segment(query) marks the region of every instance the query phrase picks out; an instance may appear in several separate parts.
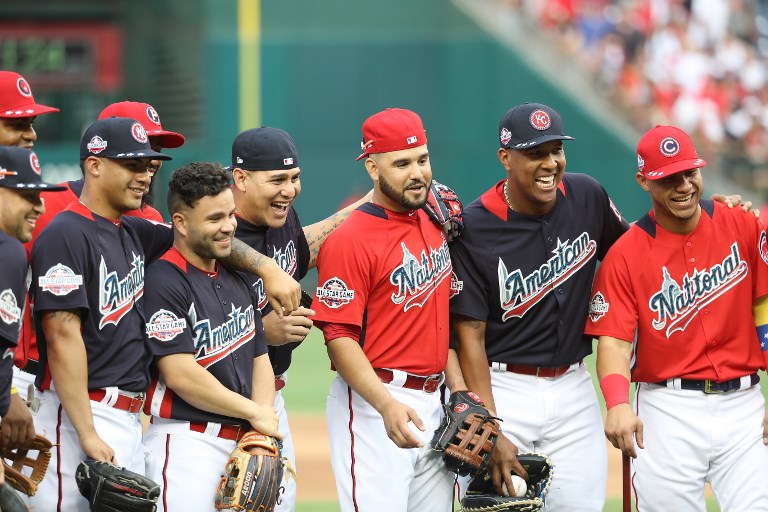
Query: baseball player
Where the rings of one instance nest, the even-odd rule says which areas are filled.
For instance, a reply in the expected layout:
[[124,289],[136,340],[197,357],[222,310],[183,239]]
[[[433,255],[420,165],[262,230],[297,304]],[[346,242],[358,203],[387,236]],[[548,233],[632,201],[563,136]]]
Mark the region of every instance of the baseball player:
[[244,276],[228,271],[215,260],[229,255],[236,224],[234,214],[235,206],[227,172],[217,165],[208,163],[192,163],[175,171],[169,184],[168,205],[174,232],[174,246],[158,260],[148,266],[146,276],[146,330],[150,349],[154,357],[153,376],[144,411],[152,418],[144,439],[149,452],[146,476],[164,484],[158,510],[165,511],[214,510],[214,498],[221,474],[240,438],[251,429],[279,437],[277,416],[274,409],[274,374],[270,363],[255,294]]
[[[233,189],[238,219],[236,237],[260,252],[271,256],[283,269],[298,281],[304,277],[309,269],[315,267],[319,248],[325,237],[347,217],[351,211],[368,200],[367,196],[322,221],[303,228],[293,205],[301,190],[299,161],[295,143],[289,134],[282,130],[270,127],[261,127],[244,131],[235,138],[232,148],[232,163]],[[275,375],[275,408],[280,419],[280,431],[283,437],[282,454],[289,459],[295,469],[294,448],[287,415],[281,391],[287,383],[287,371],[290,365],[292,352],[309,333],[312,325],[313,310],[301,307],[281,320],[267,304],[261,279],[254,277],[250,280],[258,297],[269,347],[269,355]],[[285,484],[275,511],[282,512],[295,510],[296,479],[289,479]]]
[[[38,428],[55,434],[57,447],[52,456],[51,466],[57,470],[48,474],[30,504],[42,510],[87,510],[88,503],[80,497],[73,477],[77,463],[85,457],[118,463],[136,472],[144,473],[144,449],[141,441],[142,427],[139,415],[149,383],[148,367],[151,357],[145,342],[144,265],[165,253],[172,244],[172,233],[168,226],[121,214],[139,207],[148,181],[147,163],[153,158],[166,160],[171,157],[151,150],[144,126],[131,118],[108,118],[94,122],[82,137],[80,153],[86,180],[80,199],[55,218],[34,244],[32,257],[33,287],[40,362],[35,385],[41,390]],[[272,261],[240,243],[234,244],[226,263],[229,267],[261,274],[271,301],[281,314],[295,309],[300,299],[300,287]]]
[[564,134],[561,116],[551,106],[528,102],[510,109],[500,120],[498,157],[507,176],[464,209],[465,231],[450,247],[455,273],[451,287],[450,315],[461,368],[468,386],[480,396],[493,415],[500,417],[502,432],[491,465],[492,476],[499,491],[502,478],[511,489],[510,474],[515,465],[517,450],[547,453],[557,468],[547,500],[547,510],[603,511],[607,471],[606,450],[601,427],[601,415],[593,385],[582,360],[591,352],[592,339],[582,334],[596,263],[627,227],[605,191],[591,176],[564,172],[566,162],[563,141],[572,139]]
[[433,451],[428,444],[443,415],[438,389],[444,380],[452,391],[465,389],[455,356],[449,357],[448,295],[450,291],[451,262],[444,233],[420,208],[425,203],[432,176],[425,132],[419,115],[405,109],[387,109],[368,118],[363,125],[363,155],[366,170],[374,183],[373,199],[356,210],[324,241],[318,257],[319,280],[314,304],[316,324],[323,332],[332,366],[338,373],[329,392],[326,416],[331,448],[331,457],[341,511],[451,511],[455,476],[448,472],[439,452]]
[[[0,417],[5,418],[8,412],[11,401],[11,391],[18,400],[18,392],[11,385],[13,356],[19,337],[23,317],[24,299],[27,293],[27,260],[22,243],[30,239],[32,230],[38,217],[44,212],[45,208],[40,199],[41,190],[61,191],[65,188],[43,182],[38,159],[34,152],[26,148],[0,146],[0,259],[3,263],[3,269],[0,273],[0,348],[3,352],[0,361]],[[13,439],[10,445],[14,447],[17,440]],[[26,434],[26,428],[20,434]],[[34,428],[30,434],[34,436]]]
[[[651,198],[652,208],[610,249],[595,278],[585,333],[599,338],[597,368],[608,411],[604,431],[613,445],[634,458],[632,482],[639,510],[705,510],[704,487],[709,482],[723,511],[768,511],[768,458],[765,403],[758,385],[757,371],[765,366],[752,315],[752,302],[768,294],[768,247],[765,230],[760,221],[707,199],[702,201],[703,181],[700,169],[705,166],[687,133],[673,126],[657,126],[646,133],[638,142],[638,184]],[[629,379],[638,383],[633,407],[629,406]]]
[[[38,115],[58,112],[59,109],[39,104],[35,100],[30,86],[26,79],[17,73],[9,71],[0,71],[0,146],[11,146],[31,149],[38,138],[33,126],[33,124]],[[27,441],[32,439],[35,433],[32,415],[17,392],[11,399],[9,410],[0,423],[0,444],[9,448],[26,447]],[[29,386],[32,382],[32,377],[20,382],[15,381],[18,368],[14,368],[14,385],[26,395],[29,393]],[[23,312],[25,317],[23,323],[24,333],[31,331],[30,309],[24,300]],[[22,334],[16,355],[21,357],[25,352]],[[44,193],[42,197],[49,196],[55,199],[60,193]],[[37,222],[41,220],[38,215]]]
[[[150,146],[154,151],[161,152],[164,147],[173,148],[180,147],[184,142],[184,137],[179,133],[163,130],[159,116],[150,104],[125,101],[109,105],[101,112],[99,119],[111,117],[127,117],[135,119],[141,123],[148,135]],[[38,367],[39,358],[32,321],[29,317],[24,323],[21,340],[15,357],[14,386],[26,392],[33,383]],[[41,195],[46,205],[46,212],[39,217],[31,240],[25,244],[28,255],[31,255],[33,243],[42,231],[56,215],[68,207],[70,203],[77,200],[82,192],[84,184],[84,178],[61,183],[66,187],[65,193],[49,193],[45,192]],[[127,211],[123,215],[140,217],[160,222],[163,220],[159,212],[147,203],[148,192],[144,194],[140,208]],[[161,160],[151,159],[148,164],[150,191],[153,186],[152,176],[161,166]]]

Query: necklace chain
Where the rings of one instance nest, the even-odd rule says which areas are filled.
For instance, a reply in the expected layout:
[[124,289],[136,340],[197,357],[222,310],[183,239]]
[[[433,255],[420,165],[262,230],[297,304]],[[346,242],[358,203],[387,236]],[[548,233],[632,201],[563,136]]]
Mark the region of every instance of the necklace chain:
[[508,179],[504,182],[503,193],[507,206],[514,212],[516,211],[513,207],[509,199],[507,188],[508,183]]

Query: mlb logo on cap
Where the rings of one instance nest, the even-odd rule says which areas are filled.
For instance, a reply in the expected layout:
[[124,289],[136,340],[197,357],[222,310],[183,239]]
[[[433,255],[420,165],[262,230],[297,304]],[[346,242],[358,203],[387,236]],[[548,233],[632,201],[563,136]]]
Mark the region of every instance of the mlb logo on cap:
[[689,136],[682,130],[676,127],[658,125],[646,133],[640,140],[637,147],[638,171],[648,179],[655,180],[677,173],[706,166],[706,161],[699,157]]

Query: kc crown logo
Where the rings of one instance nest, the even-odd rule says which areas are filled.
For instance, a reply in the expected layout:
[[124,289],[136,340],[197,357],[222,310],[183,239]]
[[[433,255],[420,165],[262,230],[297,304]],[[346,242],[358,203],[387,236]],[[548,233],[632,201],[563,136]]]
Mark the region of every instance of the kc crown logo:
[[355,291],[349,289],[345,282],[337,277],[333,277],[325,282],[324,284],[316,289],[316,295],[319,301],[332,309],[337,309],[349,303],[354,299]]
[[700,310],[714,301],[747,277],[748,273],[748,264],[742,260],[739,253],[738,245],[735,241],[731,246],[731,251],[721,262],[714,265],[708,270],[695,270],[691,276],[687,272],[682,278],[679,283],[672,278],[667,268],[662,267],[662,282],[660,291],[651,296],[648,302],[648,308],[658,316],[652,322],[653,328],[659,331],[666,329],[665,335],[668,339],[675,331],[684,331],[689,324],[698,314]]
[[160,309],[152,315],[150,319],[146,324],[146,333],[149,338],[154,338],[160,341],[170,341],[185,330],[187,325],[184,318],[180,318],[172,312],[164,309]]
[[447,244],[444,239],[442,244],[438,249],[431,248],[428,255],[423,249],[419,259],[411,254],[404,242],[401,242],[403,257],[402,264],[395,268],[390,275],[390,283],[397,288],[390,298],[394,304],[403,304],[404,312],[415,306],[422,307],[444,279],[452,274],[452,268]]
[[531,113],[529,120],[531,125],[534,129],[542,131],[547,129],[551,126],[551,121],[550,117],[548,113],[540,109],[538,109]]
[[18,307],[18,303],[15,295],[11,289],[4,289],[0,294],[0,318],[5,323],[10,325],[19,322],[21,319],[21,308]]
[[595,256],[597,246],[595,241],[591,240],[588,233],[584,232],[572,242],[568,240],[561,242],[558,238],[557,247],[552,251],[553,255],[549,260],[525,277],[518,268],[509,273],[502,259],[499,257],[498,275],[500,294],[500,305],[503,310],[502,321],[506,321],[510,318],[521,318],[534,306],[573,276]]

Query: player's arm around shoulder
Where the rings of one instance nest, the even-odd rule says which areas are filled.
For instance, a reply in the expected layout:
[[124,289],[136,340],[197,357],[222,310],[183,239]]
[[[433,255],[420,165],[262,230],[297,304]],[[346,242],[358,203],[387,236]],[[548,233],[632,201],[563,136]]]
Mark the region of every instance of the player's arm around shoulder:
[[609,336],[600,336],[598,340],[597,353],[597,372],[602,392],[606,402],[607,413],[604,428],[607,439],[617,448],[633,458],[637,456],[635,440],[638,448],[644,448],[643,441],[643,425],[641,420],[636,416],[629,403],[630,360],[633,346],[630,342]]
[[89,457],[99,461],[114,462],[114,450],[101,439],[95,429],[88,391],[88,368],[85,344],[81,332],[81,318],[78,310],[55,310],[42,312],[42,324],[47,344],[48,363],[56,392],[78,436],[81,449]]
[[329,357],[334,366],[350,387],[380,413],[384,421],[385,428],[390,439],[400,448],[419,448],[423,445],[411,432],[408,425],[411,421],[421,431],[425,430],[424,424],[414,409],[394,398],[388,391],[376,374],[357,341],[347,337],[339,337],[326,342]]
[[[255,429],[266,435],[282,438],[277,428],[278,420],[271,402],[264,406],[227,388],[213,375],[197,363],[192,353],[175,353],[156,358],[157,367],[167,386],[185,401],[197,409],[217,414],[246,420]],[[274,376],[272,376],[272,391],[274,394]]]
[[314,268],[317,263],[317,259],[319,252],[321,246],[331,232],[337,228],[350,214],[353,211],[370,200],[372,196],[373,190],[370,190],[364,197],[340,210],[325,219],[302,228],[309,246],[310,255],[309,268]]

